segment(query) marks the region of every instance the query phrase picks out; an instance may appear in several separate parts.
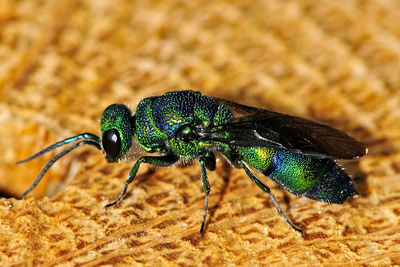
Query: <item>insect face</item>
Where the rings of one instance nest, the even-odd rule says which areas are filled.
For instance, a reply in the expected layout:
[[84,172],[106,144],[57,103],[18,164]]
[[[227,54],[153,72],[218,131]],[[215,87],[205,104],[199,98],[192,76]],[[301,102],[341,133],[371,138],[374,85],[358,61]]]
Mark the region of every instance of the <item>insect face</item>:
[[134,126],[131,122],[131,112],[127,106],[120,104],[113,104],[106,108],[102,115],[101,122],[101,129],[102,137],[101,142],[104,153],[106,158],[108,162],[113,162],[117,161],[123,157],[132,145],[132,139]]

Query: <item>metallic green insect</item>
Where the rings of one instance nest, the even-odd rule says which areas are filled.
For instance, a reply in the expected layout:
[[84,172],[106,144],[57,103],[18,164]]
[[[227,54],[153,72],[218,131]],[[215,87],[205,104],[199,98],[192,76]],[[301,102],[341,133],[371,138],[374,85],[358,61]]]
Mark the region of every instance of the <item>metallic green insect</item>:
[[[205,96],[199,92],[191,91],[166,92],[164,95],[146,98],[140,101],[134,115],[126,105],[114,104],[106,108],[101,119],[101,138],[91,133],[82,133],[56,143],[28,158],[17,163],[27,162],[57,147],[83,139],[60,153],[50,160],[24,195],[34,189],[48,169],[61,157],[81,145],[92,145],[103,152],[108,162],[116,162],[122,159],[129,159],[135,156],[140,157],[131,168],[121,194],[115,201],[106,205],[106,207],[117,204],[124,196],[130,183],[134,180],[141,163],[147,163],[164,167],[186,159],[199,159],[201,170],[201,180],[206,194],[205,198],[204,211],[200,232],[204,233],[210,189],[206,170],[214,171],[216,166],[215,152],[221,153],[233,166],[244,169],[247,175],[263,190],[268,193],[279,213],[290,226],[297,231],[302,232],[285,215],[269,188],[254,175],[248,164],[277,183],[286,190],[296,195],[330,203],[342,203],[357,193],[348,175],[335,163],[334,159],[353,159],[366,154],[367,150],[365,146],[343,132],[328,126],[304,119],[234,103],[226,100]],[[158,156],[143,156],[147,153],[158,153]],[[137,151],[139,145],[141,153]]]

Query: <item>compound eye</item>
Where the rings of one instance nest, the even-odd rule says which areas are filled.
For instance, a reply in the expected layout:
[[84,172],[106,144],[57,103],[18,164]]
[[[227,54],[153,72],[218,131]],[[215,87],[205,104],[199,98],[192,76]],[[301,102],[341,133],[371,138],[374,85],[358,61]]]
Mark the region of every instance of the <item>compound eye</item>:
[[121,149],[121,139],[117,130],[113,129],[109,129],[103,133],[102,140],[102,144],[103,148],[107,155],[113,158],[117,157]]

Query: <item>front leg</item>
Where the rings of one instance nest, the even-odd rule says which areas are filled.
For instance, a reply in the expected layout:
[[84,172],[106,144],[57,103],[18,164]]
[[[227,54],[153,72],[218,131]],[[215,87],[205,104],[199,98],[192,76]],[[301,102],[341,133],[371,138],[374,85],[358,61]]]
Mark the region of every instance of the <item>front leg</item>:
[[141,163],[148,163],[157,166],[162,167],[166,167],[172,165],[177,162],[179,158],[176,156],[172,154],[167,154],[169,155],[159,156],[144,156],[138,159],[133,166],[130,171],[126,181],[123,189],[119,197],[114,201],[110,203],[105,206],[106,208],[114,205],[121,201],[125,194],[129,185],[134,179],[136,175]]

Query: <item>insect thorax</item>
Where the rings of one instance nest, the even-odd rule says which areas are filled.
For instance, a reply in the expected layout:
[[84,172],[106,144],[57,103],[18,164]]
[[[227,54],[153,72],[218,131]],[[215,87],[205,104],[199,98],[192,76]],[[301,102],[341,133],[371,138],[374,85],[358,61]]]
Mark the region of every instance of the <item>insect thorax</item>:
[[182,157],[191,158],[196,157],[211,147],[214,144],[203,140],[183,140],[179,134],[184,127],[206,127],[210,125],[221,125],[233,120],[233,115],[231,110],[217,100],[203,95],[199,92],[189,91],[179,91],[177,92],[170,92],[158,97],[152,97],[144,99],[139,103],[136,111],[135,136],[143,148],[147,151],[162,151],[168,150]]

